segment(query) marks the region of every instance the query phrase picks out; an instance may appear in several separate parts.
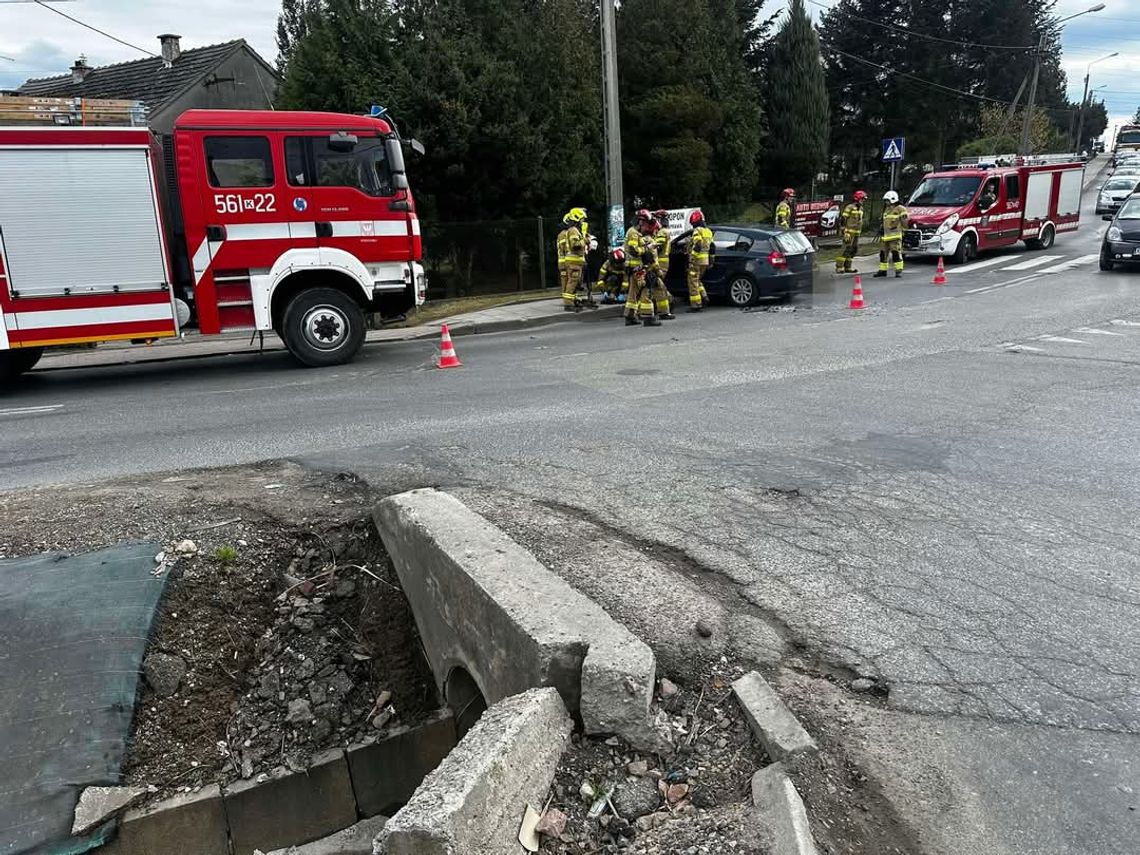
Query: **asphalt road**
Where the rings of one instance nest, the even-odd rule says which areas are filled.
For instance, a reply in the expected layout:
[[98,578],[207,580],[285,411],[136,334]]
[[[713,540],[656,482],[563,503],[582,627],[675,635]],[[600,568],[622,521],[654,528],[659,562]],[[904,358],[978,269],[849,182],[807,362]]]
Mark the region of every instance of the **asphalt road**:
[[1090,214],[1081,229],[1045,252],[1010,251],[949,272],[949,285],[932,286],[933,263],[912,262],[903,280],[863,280],[870,308],[858,313],[845,309],[847,282],[785,312],[713,310],[654,329],[574,323],[458,340],[463,370],[433,370],[434,345],[418,342],[373,347],[352,366],[326,371],[297,371],[283,354],[33,374],[25,387],[0,399],[0,487],[86,482],[123,474],[292,457],[326,468],[356,471],[383,488],[486,486],[574,506],[638,537],[675,546],[730,582],[798,644],[834,667],[875,676],[891,687],[887,707],[857,734],[884,769],[883,784],[920,828],[929,851],[1021,855],[1123,855],[1140,851],[1140,535],[1134,527],[1140,492],[1136,447],[1140,441],[1140,272],[1099,273],[1095,255],[1104,224]]

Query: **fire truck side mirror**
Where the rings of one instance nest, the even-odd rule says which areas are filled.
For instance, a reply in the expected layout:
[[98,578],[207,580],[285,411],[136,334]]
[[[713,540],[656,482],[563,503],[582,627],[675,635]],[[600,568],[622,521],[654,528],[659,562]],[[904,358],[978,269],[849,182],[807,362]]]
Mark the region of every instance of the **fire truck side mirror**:
[[406,170],[403,155],[402,148],[398,139],[392,138],[388,138],[385,142],[386,153],[389,167],[394,176],[404,174]]
[[413,138],[408,140],[408,144],[412,150],[412,151],[421,156],[426,155],[426,149],[422,143],[416,139]]
[[393,187],[397,190],[404,191],[408,190],[410,185],[409,184],[408,179],[405,173],[399,172],[401,173],[393,173],[392,178]]
[[329,138],[329,146],[333,151],[340,152],[352,152],[358,142],[358,136],[341,131],[330,135]]

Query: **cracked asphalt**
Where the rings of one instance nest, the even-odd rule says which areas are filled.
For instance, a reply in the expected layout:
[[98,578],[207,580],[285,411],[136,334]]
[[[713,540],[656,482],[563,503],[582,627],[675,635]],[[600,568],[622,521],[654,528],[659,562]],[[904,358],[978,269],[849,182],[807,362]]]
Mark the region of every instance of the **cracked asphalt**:
[[[902,281],[864,280],[870,310],[848,312],[842,283],[791,312],[708,311],[653,330],[578,323],[456,340],[463,370],[432,371],[433,346],[417,341],[371,348],[353,365],[321,372],[294,370],[282,354],[101,369],[36,372],[25,387],[0,398],[0,488],[87,482],[119,475],[290,457],[323,469],[355,471],[383,491],[431,485],[504,496],[488,513],[526,499],[576,509],[630,536],[677,550],[717,577],[709,597],[728,586],[789,643],[786,650],[768,634],[761,662],[783,659],[789,688],[804,704],[826,695],[787,676],[825,667],[831,674],[872,676],[890,689],[886,701],[855,697],[856,714],[819,717],[862,753],[929,852],[998,855],[1133,855],[1140,850],[1140,533],[1135,526],[1140,500],[1140,273],[1099,273],[1093,262],[1057,272],[1005,271],[1003,262],[951,275],[946,288],[931,287],[932,265],[917,262]],[[1104,224],[1089,215],[1080,234],[1062,237],[1050,254],[1061,260],[1095,253]],[[614,579],[593,574],[590,584],[620,600],[622,562],[609,562]],[[687,614],[660,614],[683,632]]]

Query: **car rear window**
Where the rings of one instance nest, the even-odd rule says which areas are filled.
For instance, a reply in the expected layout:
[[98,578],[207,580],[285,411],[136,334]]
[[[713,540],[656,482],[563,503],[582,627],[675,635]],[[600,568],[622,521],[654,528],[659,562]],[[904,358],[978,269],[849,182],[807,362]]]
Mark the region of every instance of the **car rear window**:
[[787,254],[800,254],[814,251],[810,242],[801,232],[792,230],[780,233],[772,237],[774,241],[781,251]]

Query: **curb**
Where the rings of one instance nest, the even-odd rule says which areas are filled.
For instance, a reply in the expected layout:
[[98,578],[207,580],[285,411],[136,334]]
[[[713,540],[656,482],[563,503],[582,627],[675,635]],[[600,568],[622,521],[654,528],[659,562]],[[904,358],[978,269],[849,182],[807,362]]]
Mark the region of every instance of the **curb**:
[[800,794],[780,763],[776,763],[756,772],[751,779],[753,802],[762,818],[766,821],[773,835],[772,855],[819,855],[812,835],[806,809]]
[[781,761],[800,754],[813,754],[818,750],[815,742],[771,687],[758,672],[752,671],[735,681],[732,688],[751,728],[773,761]]

